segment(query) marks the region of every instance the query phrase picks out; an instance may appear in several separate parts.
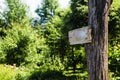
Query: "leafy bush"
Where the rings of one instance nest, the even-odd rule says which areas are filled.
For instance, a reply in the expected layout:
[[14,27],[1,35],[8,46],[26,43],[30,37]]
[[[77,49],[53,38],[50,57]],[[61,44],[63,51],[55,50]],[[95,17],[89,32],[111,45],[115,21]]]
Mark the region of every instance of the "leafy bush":
[[0,47],[1,53],[0,53],[1,55],[4,54],[1,58],[3,60],[7,60],[5,61],[9,64],[13,64],[16,63],[17,65],[17,66],[30,63],[35,63],[39,62],[41,57],[42,57],[43,54],[47,53],[48,49],[48,48],[45,44],[45,39],[40,35],[38,35],[37,30],[36,30],[32,28],[31,27],[29,24],[25,24],[21,23],[22,24],[14,23],[12,25],[12,29],[10,29],[6,30],[6,34],[8,34],[2,39],[2,43],[0,43],[0,45],[3,47]]
[[17,71],[19,71],[15,69],[10,66],[1,64],[0,67],[0,80],[16,80],[15,77],[16,79]]
[[119,40],[120,34],[120,1],[118,0],[114,0],[112,4],[110,9],[109,20],[109,40],[108,38],[109,42],[109,65],[110,75],[112,76],[111,79],[116,80],[117,80],[118,77],[120,77],[119,73],[120,75],[120,68],[119,70],[120,66],[120,38]]

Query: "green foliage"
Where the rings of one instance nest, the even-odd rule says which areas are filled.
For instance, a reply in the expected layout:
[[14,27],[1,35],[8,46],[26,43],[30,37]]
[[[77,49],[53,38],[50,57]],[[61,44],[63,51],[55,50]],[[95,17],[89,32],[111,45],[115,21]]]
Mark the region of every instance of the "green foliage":
[[38,80],[88,80],[85,78],[83,78],[79,76],[74,75],[70,76],[68,76],[64,75],[61,71],[51,70],[49,70],[44,72],[38,71],[33,73],[30,78],[29,80],[35,80],[33,79]]
[[109,69],[112,74],[111,73],[112,77],[112,80],[115,79],[113,80],[117,80],[117,77],[120,77],[119,75],[120,73],[119,66],[120,68],[120,53],[119,55],[120,51],[120,48],[119,50],[120,46],[120,38],[119,40],[120,34],[120,13],[119,15],[120,11],[120,1],[118,0],[114,0],[114,1],[111,6],[109,17]]
[[24,27],[22,23],[22,25],[13,23],[12,25],[13,25],[12,27],[14,28],[7,30],[7,34],[6,32],[7,36],[4,38],[3,42],[4,48],[4,52],[6,55],[6,59],[7,63],[11,64],[16,63],[18,65],[22,64],[22,63],[26,64],[30,62],[36,63],[39,59],[39,55],[44,54],[46,51],[47,49],[48,51],[47,46],[44,45],[45,41],[45,40],[42,36],[37,34],[36,30],[33,30],[30,26],[30,25],[25,24]]
[[0,64],[0,80],[29,80],[30,72],[30,70],[26,68],[27,69],[24,68],[13,66],[12,65]]
[[87,26],[88,20],[88,11],[87,0],[71,0],[71,7],[72,13],[70,15],[68,25],[70,25],[72,28],[73,29],[79,28],[85,26]]
[[1,20],[0,18],[1,25],[0,26],[3,27],[4,25],[4,27],[13,25],[10,23],[14,22],[18,22],[21,23],[21,20],[26,16],[26,12],[25,5],[19,0],[5,0],[7,5],[5,6],[7,6],[7,10],[3,12],[5,13],[1,14],[2,16]]
[[120,72],[119,68],[120,66],[120,53],[119,55],[120,51],[120,48],[119,50],[120,46],[119,47],[120,43],[114,42],[112,43],[116,43],[114,45],[110,44],[109,45],[109,68],[111,72],[114,72],[113,76],[119,76]]
[[8,6],[7,9],[9,9],[5,12],[3,17],[5,21],[5,24],[8,24],[3,26],[0,29],[1,35],[0,39],[2,42],[0,44],[1,48],[0,46],[0,62],[5,62],[9,64],[13,64],[15,63],[18,65],[16,66],[28,65],[32,63],[35,65],[31,66],[32,67],[37,66],[37,65],[43,57],[43,55],[46,55],[49,51],[49,49],[45,43],[46,42],[45,39],[41,33],[41,29],[36,27],[37,28],[32,28],[29,21],[30,21],[28,17],[26,17],[26,12],[25,5],[18,0],[6,0],[6,2]]
[[[79,53],[80,50],[78,50],[78,52],[74,50],[73,54],[71,48],[71,47],[68,42],[68,31],[76,27],[72,27],[75,26],[76,26],[76,23],[71,22],[73,21],[70,22],[70,19],[74,18],[73,17],[72,15],[74,14],[70,12],[72,11],[70,9],[66,9],[65,11],[57,9],[56,10],[60,12],[56,12],[53,18],[49,20],[46,24],[44,23],[45,24],[41,27],[44,27],[44,36],[46,39],[47,43],[50,48],[50,57],[54,60],[55,57],[53,56],[59,55],[61,59],[61,61],[64,65],[69,67],[70,65],[68,64],[67,66],[67,60],[70,63],[77,63],[75,64],[71,64],[73,68],[75,66],[76,68],[76,66],[80,61],[82,62],[79,58],[83,59],[81,57],[83,56],[79,54],[84,54],[83,49],[82,50],[83,53]],[[79,6],[79,8],[80,10],[78,11],[82,10],[81,15],[80,17],[82,18],[84,13],[88,10],[86,9],[88,8],[84,7]],[[82,47],[76,46],[73,47],[77,50],[77,48],[79,49]],[[70,59],[72,58],[70,57],[73,57],[74,61]],[[71,55],[74,54],[74,56]],[[72,26],[70,25],[72,24]],[[82,23],[81,24],[82,26]]]
[[[55,54],[58,53],[58,47],[59,41],[61,38],[61,29],[60,25],[61,23],[61,19],[57,16],[56,15],[53,19],[46,24],[46,30],[44,34],[46,39],[47,39],[47,43],[49,46],[51,50],[51,54]],[[57,52],[56,53],[56,51],[57,51]]]
[[[0,63],[7,63],[12,65],[15,63],[18,67],[19,65],[19,70],[16,71],[5,67],[2,65],[0,65],[0,80],[12,80],[10,79],[17,80],[39,80],[39,79],[43,80],[47,79],[48,80],[87,80],[86,61],[85,56],[84,49],[83,45],[75,45],[73,46],[69,45],[68,38],[68,31],[85,26],[87,25],[88,21],[88,16],[87,0],[71,0],[71,5],[69,9],[63,10],[59,9],[59,6],[57,0],[43,0],[42,7],[43,8],[38,8],[36,11],[40,18],[40,19],[37,24],[42,24],[37,26],[31,27],[31,23],[28,21],[30,21],[28,17],[26,17],[25,5],[23,4],[18,0],[6,0],[6,2],[8,6],[8,8],[0,18]],[[119,40],[120,34],[120,5],[119,0],[115,0],[112,5],[110,10],[109,19],[109,64],[110,78],[111,80],[115,80],[119,79],[120,69],[119,70],[120,64],[120,49],[119,51],[120,45],[120,38]],[[14,74],[10,74],[11,71]],[[2,77],[5,76],[4,78]]]
[[109,72],[109,79],[112,80],[119,80],[120,78],[120,77],[116,77],[115,73],[113,72]]
[[0,64],[0,80],[17,80],[15,78],[17,74],[17,70],[16,69],[12,69],[12,68],[8,66],[8,67],[4,65]]
[[114,0],[114,1],[111,6],[109,17],[109,38],[112,39],[116,39],[120,37],[120,6],[119,8],[120,4],[120,1],[118,0]]
[[[36,11],[36,12],[39,16],[40,18],[39,23],[41,24],[45,23],[49,20],[53,18],[52,17],[55,15],[56,11],[57,7],[58,9],[58,1],[56,0],[43,0],[42,4],[42,8],[38,8]],[[51,4],[51,2],[52,2],[52,3]]]
[[66,77],[62,74],[63,73],[58,71],[52,70],[54,71],[47,70],[49,71],[41,72],[36,72],[32,74],[29,80],[34,80],[32,79],[39,80],[66,80]]

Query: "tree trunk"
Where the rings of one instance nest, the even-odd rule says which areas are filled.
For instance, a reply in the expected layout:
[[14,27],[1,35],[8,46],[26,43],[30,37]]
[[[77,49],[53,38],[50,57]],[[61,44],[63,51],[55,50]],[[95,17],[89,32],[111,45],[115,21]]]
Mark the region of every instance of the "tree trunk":
[[92,43],[87,44],[85,45],[86,53],[87,62],[88,70],[88,79],[91,80],[108,80],[108,15],[110,4],[110,0],[89,0],[88,4],[89,6],[89,20],[88,24],[92,29]]

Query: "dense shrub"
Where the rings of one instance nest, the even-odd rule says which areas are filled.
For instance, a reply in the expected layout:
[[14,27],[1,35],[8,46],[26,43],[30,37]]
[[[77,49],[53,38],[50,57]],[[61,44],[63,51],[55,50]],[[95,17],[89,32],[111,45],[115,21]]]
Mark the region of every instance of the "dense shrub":
[[43,54],[47,53],[48,49],[46,45],[45,44],[45,39],[40,35],[38,35],[37,30],[35,30],[32,28],[31,28],[29,24],[24,24],[26,25],[21,24],[13,23],[12,27],[14,28],[7,30],[6,29],[6,33],[7,35],[2,39],[2,43],[0,43],[0,45],[3,47],[0,47],[1,49],[1,55],[4,54],[3,57],[2,55],[0,60],[6,60],[5,62],[9,63],[7,64],[12,64],[16,63],[17,65],[18,66],[22,64],[34,63],[38,64],[36,63],[39,62],[41,57],[42,57]]
[[117,80],[118,77],[120,77],[120,74],[119,76],[120,72],[120,68],[119,70],[120,66],[120,37],[119,39],[120,35],[120,1],[118,0],[114,0],[111,6],[109,16],[109,40],[108,38],[109,42],[109,69],[113,79]]
[[17,80],[15,79],[18,73],[16,72],[19,70],[14,69],[13,66],[3,65],[1,63],[0,68],[0,80]]

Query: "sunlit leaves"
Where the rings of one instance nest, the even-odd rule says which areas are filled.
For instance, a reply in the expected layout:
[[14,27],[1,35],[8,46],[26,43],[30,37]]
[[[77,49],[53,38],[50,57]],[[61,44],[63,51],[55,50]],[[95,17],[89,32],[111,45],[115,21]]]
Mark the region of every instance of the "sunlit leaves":
[[6,0],[6,4],[7,8],[6,9],[2,15],[2,19],[1,20],[3,21],[1,26],[5,26],[3,27],[7,26],[11,26],[11,22],[21,22],[21,21],[26,15],[26,9],[24,4],[19,0]]
[[120,37],[119,39],[120,35],[120,1],[118,0],[114,0],[111,6],[109,16],[109,28],[108,26],[109,30],[109,40],[108,38],[109,42],[109,68],[111,72],[114,72],[113,76],[115,77],[119,76],[120,72],[119,68],[120,66],[120,46],[119,48],[120,41]]

